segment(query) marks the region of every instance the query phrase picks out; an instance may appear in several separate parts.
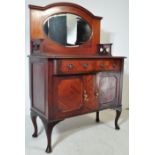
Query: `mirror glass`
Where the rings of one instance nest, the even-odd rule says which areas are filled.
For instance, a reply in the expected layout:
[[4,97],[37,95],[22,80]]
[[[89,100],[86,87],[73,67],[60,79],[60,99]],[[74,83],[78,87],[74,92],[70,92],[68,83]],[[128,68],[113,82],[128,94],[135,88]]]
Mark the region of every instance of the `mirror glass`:
[[81,17],[73,14],[67,13],[59,14],[51,16],[45,21],[44,26],[44,30],[46,35],[52,40],[64,46],[72,47],[74,46],[78,46],[86,42],[90,39],[92,32],[91,28],[87,22]]

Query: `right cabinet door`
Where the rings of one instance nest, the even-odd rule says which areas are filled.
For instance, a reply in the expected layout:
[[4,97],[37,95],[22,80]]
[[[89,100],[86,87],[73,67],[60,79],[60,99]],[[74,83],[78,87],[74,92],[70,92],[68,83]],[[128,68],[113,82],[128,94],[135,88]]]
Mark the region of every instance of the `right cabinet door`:
[[96,78],[96,89],[98,93],[98,97],[99,107],[101,108],[105,108],[109,106],[117,106],[119,103],[119,96],[120,92],[119,94],[120,88],[120,74],[116,73],[106,72],[99,72],[101,73],[97,73]]

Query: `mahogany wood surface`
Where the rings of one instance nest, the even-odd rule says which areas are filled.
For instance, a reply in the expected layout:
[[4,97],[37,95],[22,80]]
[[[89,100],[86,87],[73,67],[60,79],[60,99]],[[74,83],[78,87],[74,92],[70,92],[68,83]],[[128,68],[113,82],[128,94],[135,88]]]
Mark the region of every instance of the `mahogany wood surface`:
[[[96,122],[99,122],[99,111],[106,109],[112,109],[116,110],[115,128],[119,130],[118,122],[121,112],[122,102],[123,70],[125,57],[117,56],[112,56],[110,50],[110,55],[105,56],[98,53],[98,46],[100,43],[100,22],[102,18],[94,15],[86,9],[78,5],[71,3],[55,3],[44,7],[29,5],[30,11],[30,43],[31,45],[30,50],[31,52],[29,56],[30,64],[29,63],[30,71],[30,88],[31,110],[31,117],[34,128],[33,138],[38,136],[37,120],[36,122],[37,116],[39,116],[44,125],[47,138],[47,147],[46,152],[48,153],[52,152],[51,140],[51,136],[53,128],[57,123],[67,118],[94,112],[96,112]],[[88,22],[93,31],[91,38],[85,43],[77,47],[73,47],[69,48],[58,44],[48,38],[43,31],[43,26],[44,22],[49,16],[62,13],[71,13],[80,16]]]
[[72,116],[75,112],[76,115],[78,113],[79,115],[81,110],[84,106],[83,99],[83,84],[82,77],[80,76],[70,76],[68,77],[58,77],[54,78],[54,86],[53,90],[55,98],[54,99],[54,103],[53,101],[55,111],[54,113],[55,117],[53,118],[57,119],[64,118],[68,116]]
[[121,65],[121,60],[105,59],[107,60],[89,59],[79,59],[77,62],[77,59],[67,59],[63,60],[60,60],[54,61],[54,66],[55,64],[54,70],[54,74],[73,74],[88,73],[92,72],[107,71],[120,71]]
[[[57,3],[57,4],[46,6],[48,7],[39,7],[30,5],[29,7],[30,9],[30,25],[31,33],[30,31],[31,37],[31,41],[33,41],[37,39],[41,39],[43,40],[41,45],[40,48],[41,53],[59,54],[70,55],[74,53],[74,54],[79,55],[88,55],[93,54],[94,56],[97,52],[97,46],[96,46],[100,41],[100,20],[102,19],[101,17],[97,17],[95,16],[87,10],[82,7],[79,6],[72,3]],[[62,14],[60,13],[68,13],[75,14],[82,17],[84,20],[88,22],[88,23],[91,27],[93,36],[85,43],[77,47],[71,48],[66,47],[56,43],[47,37],[45,33],[44,34],[43,26],[46,19],[52,15],[58,14]]]

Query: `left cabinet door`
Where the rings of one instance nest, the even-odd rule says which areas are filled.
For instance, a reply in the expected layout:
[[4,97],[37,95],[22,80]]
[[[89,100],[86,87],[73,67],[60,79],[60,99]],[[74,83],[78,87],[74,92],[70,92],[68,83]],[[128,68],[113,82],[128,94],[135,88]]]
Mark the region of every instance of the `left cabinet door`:
[[70,117],[71,116],[80,114],[81,110],[84,108],[83,95],[83,81],[82,76],[55,76],[54,81],[53,94],[54,92],[54,114],[56,119],[61,119],[66,117]]

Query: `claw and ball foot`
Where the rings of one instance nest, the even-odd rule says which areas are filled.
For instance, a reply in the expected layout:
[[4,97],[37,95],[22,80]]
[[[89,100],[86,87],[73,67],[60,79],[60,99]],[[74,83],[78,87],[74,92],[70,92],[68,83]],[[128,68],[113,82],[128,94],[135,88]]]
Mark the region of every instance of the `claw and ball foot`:
[[116,110],[116,114],[115,123],[115,129],[118,130],[120,129],[119,124],[118,126],[118,121],[121,114],[121,110]]
[[34,137],[34,138],[38,136],[38,132],[37,121],[37,115],[35,115],[35,114],[31,112],[31,117],[32,123],[34,127],[34,134],[33,132],[32,137]]

